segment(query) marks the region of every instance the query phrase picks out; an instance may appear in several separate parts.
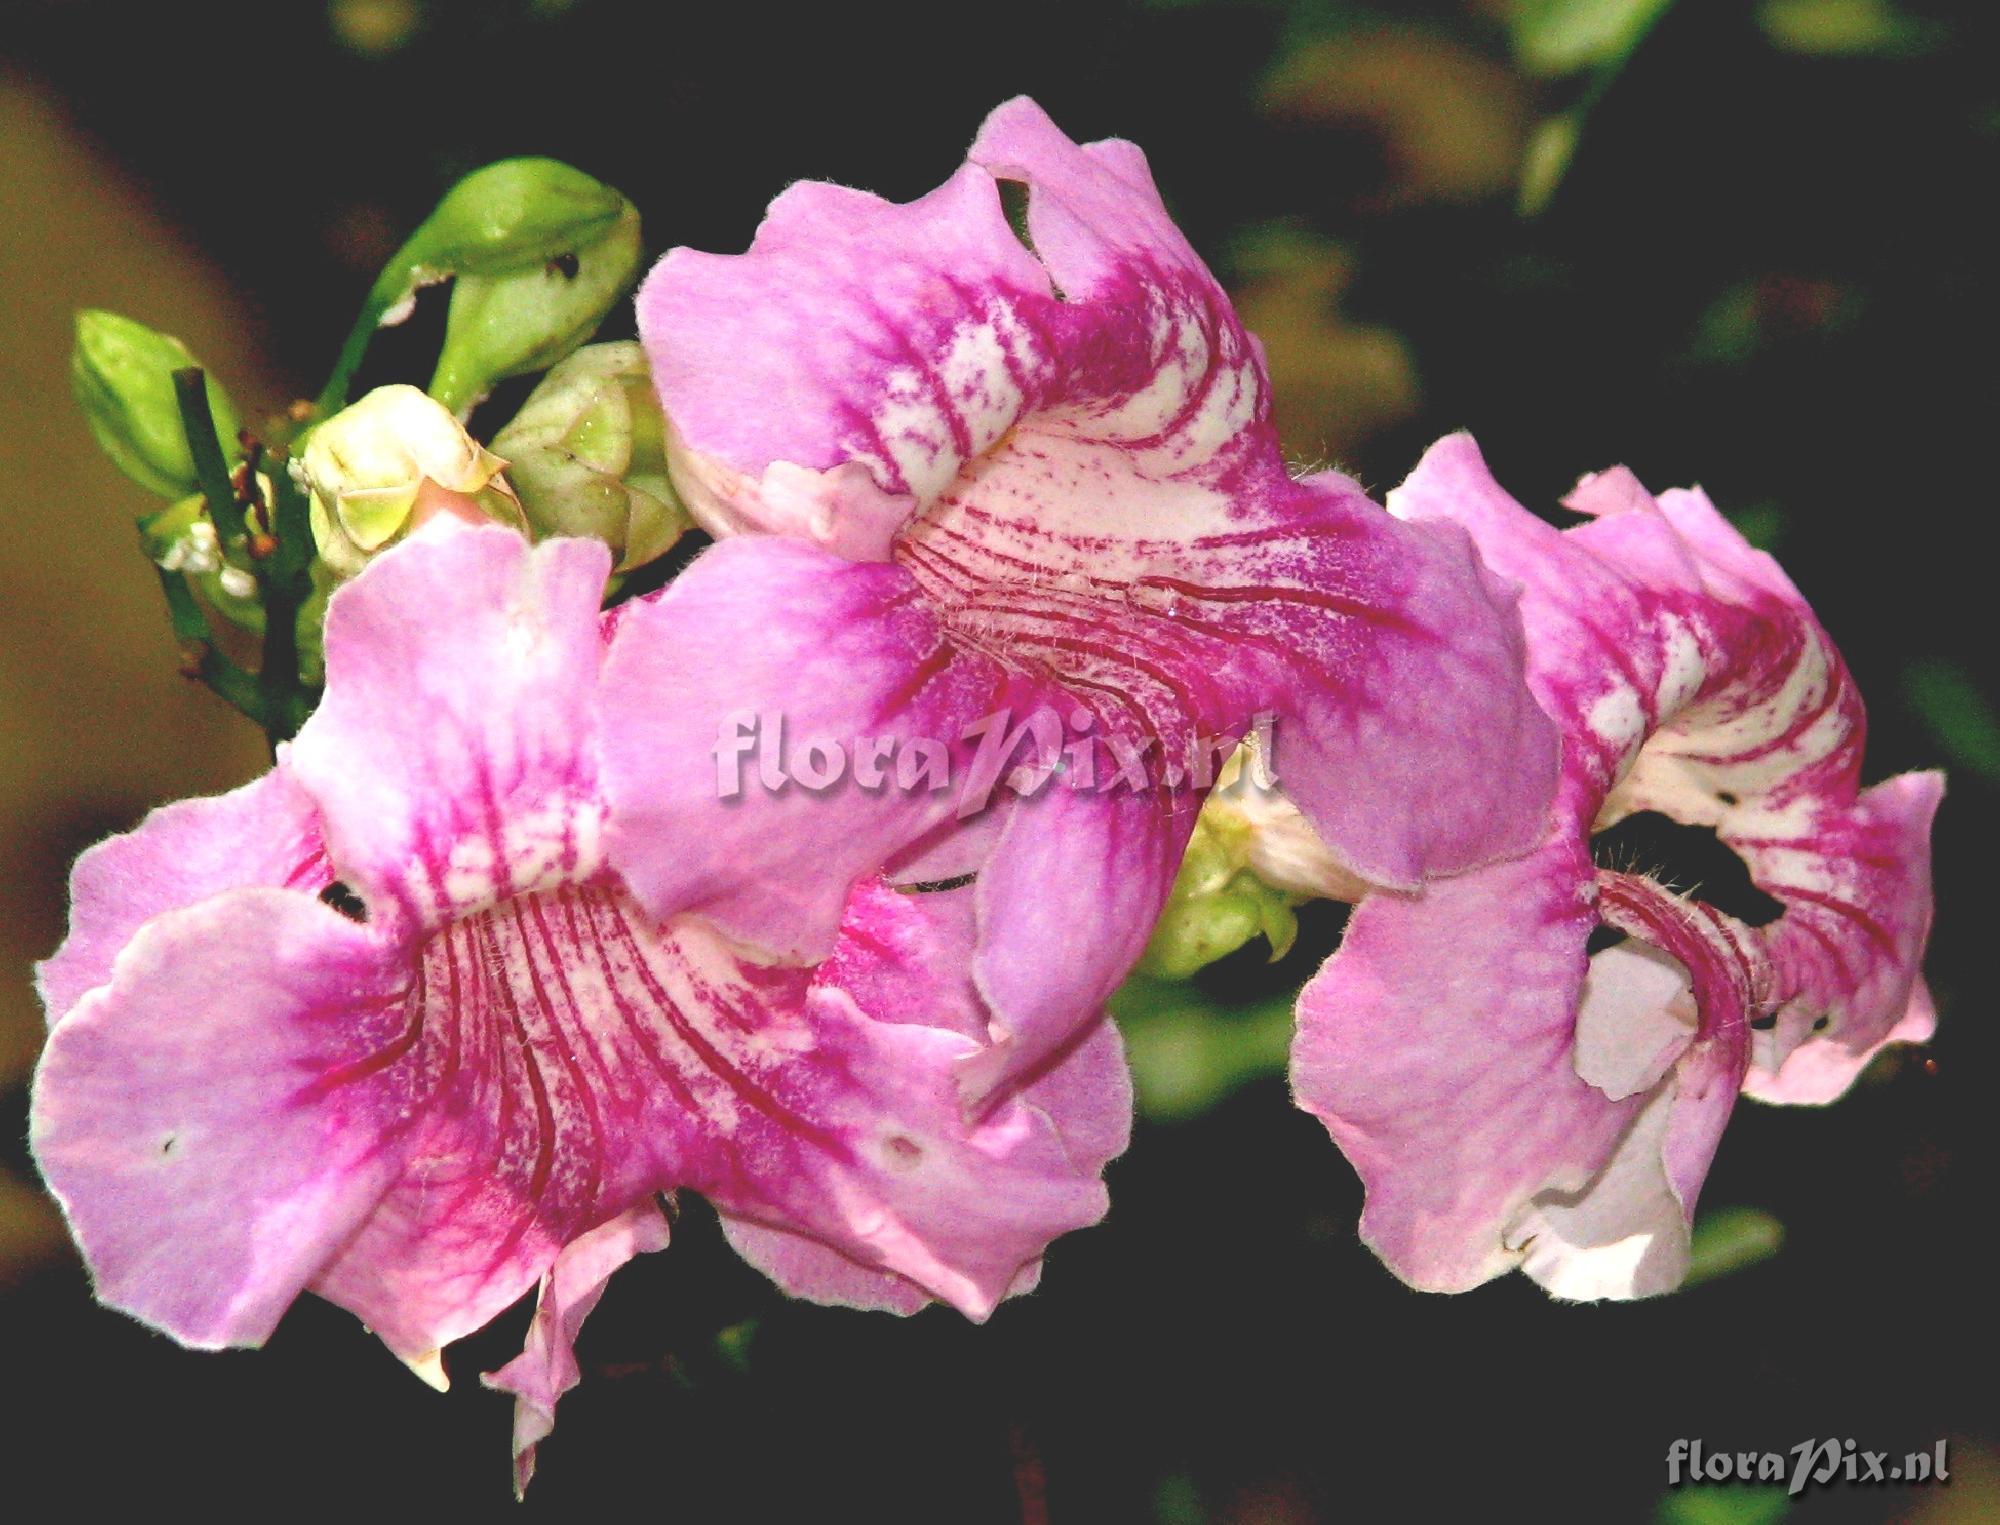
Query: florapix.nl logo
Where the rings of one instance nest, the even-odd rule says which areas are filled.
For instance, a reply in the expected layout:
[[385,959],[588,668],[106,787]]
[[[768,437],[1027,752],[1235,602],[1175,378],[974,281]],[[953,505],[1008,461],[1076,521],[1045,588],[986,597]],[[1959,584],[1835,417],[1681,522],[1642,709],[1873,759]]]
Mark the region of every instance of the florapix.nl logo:
[[954,813],[963,820],[984,810],[998,791],[1029,798],[1052,785],[1085,792],[1204,791],[1216,786],[1232,754],[1247,740],[1239,783],[1266,791],[1277,783],[1274,716],[1256,715],[1247,732],[1164,734],[1152,725],[1105,723],[1092,710],[1040,707],[1019,718],[1004,708],[979,717],[950,738],[897,732],[849,736],[800,734],[785,714],[745,709],[723,717],[714,747],[717,797],[738,799],[748,791],[828,793],[844,786],[871,792],[940,793],[955,790]]

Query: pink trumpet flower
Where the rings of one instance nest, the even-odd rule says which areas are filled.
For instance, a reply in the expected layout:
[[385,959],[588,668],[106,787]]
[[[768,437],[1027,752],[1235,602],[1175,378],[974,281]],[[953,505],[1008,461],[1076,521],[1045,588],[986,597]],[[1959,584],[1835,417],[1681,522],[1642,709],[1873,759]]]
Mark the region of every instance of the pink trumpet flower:
[[[1408,895],[1372,892],[1355,910],[1342,947],[1302,994],[1292,1070],[1298,1102],[1323,1120],[1368,1187],[1362,1235],[1400,1277],[1421,1289],[1462,1290],[1516,1266],[1562,1298],[1636,1297],[1670,1289],[1684,1277],[1695,1199],[1740,1091],[1777,1103],[1832,1099],[1884,1044],[1928,1038],[1934,1018],[1918,969],[1931,918],[1928,830],[1943,787],[1937,773],[1910,773],[1861,790],[1862,702],[1833,644],[1777,564],[1748,545],[1698,490],[1653,497],[1623,468],[1586,478],[1565,502],[1590,521],[1561,533],[1529,514],[1495,483],[1469,436],[1436,444],[1389,503],[1402,518],[1463,525],[1494,570],[1522,585],[1531,686],[1564,735],[1563,783],[1533,851]],[[1591,834],[1641,810],[1714,830],[1783,913],[1757,929],[1643,878],[1593,867]],[[1601,922],[1630,938],[1588,957],[1587,941]]]
[[[642,906],[696,905],[730,936],[772,957],[811,963],[832,947],[850,884],[878,873],[923,881],[977,874],[974,976],[994,1042],[966,1061],[966,1103],[976,1109],[1065,1050],[1145,947],[1219,753],[1267,714],[1294,797],[1347,865],[1376,882],[1408,887],[1518,851],[1541,822],[1555,777],[1553,733],[1522,684],[1519,621],[1456,527],[1395,521],[1334,472],[1294,480],[1278,451],[1262,352],[1166,212],[1139,148],[1116,139],[1080,147],[1022,98],[989,116],[964,167],[933,193],[901,206],[843,186],[802,182],[778,197],[745,255],[670,252],[639,294],[640,327],[669,421],[668,457],[683,501],[720,543],[627,624],[611,660],[604,766],[615,854]],[[823,788],[721,789],[706,775],[664,773],[660,760],[747,742],[749,716],[768,750],[779,718],[799,745],[860,736],[892,748],[932,747],[974,785],[972,793],[884,785],[880,766]],[[1029,780],[1058,786],[987,799],[997,763],[972,740],[1026,734]],[[1007,196],[1025,200],[1023,230],[1010,226]]]
[[939,1297],[977,1319],[1034,1281],[1047,1242],[1102,1215],[1101,1166],[1124,1147],[1130,1102],[1115,1034],[1107,1027],[973,1127],[961,1118],[955,1072],[987,1040],[964,973],[969,935],[963,896],[903,894],[866,881],[846,893],[825,960],[810,968],[759,968],[695,917],[642,910],[609,843],[646,849],[648,825],[622,822],[602,783],[606,547],[561,539],[532,550],[512,531],[442,521],[382,555],[331,600],[325,701],[267,775],[230,795],[170,805],[78,861],[70,936],[39,977],[52,1028],[34,1087],[31,1140],[104,1300],[193,1347],[258,1345],[306,1289],[353,1311],[418,1372],[442,1386],[441,1350],[540,1284],[540,1306],[522,1356],[485,1380],[517,1394],[517,1482],[524,1487],[560,1395],[576,1382],[575,1332],[620,1264],[668,1241],[659,1195],[685,1186],[709,1198],[737,1248],[790,1291],[820,1300],[908,1310]]

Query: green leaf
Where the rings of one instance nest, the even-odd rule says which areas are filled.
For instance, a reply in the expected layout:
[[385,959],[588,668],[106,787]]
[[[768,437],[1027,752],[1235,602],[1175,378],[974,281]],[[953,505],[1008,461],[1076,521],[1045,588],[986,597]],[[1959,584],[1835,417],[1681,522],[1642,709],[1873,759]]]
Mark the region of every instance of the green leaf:
[[1746,505],[1728,512],[1727,516],[1734,527],[1753,547],[1768,552],[1775,551],[1783,539],[1787,528],[1787,515],[1777,503],[1761,502]]
[[1776,46],[1797,53],[1830,56],[1890,55],[1905,56],[1935,48],[1945,41],[1945,28],[1937,22],[1906,16],[1888,0],[1762,0],[1757,18],[1768,39]]
[[1193,985],[1135,975],[1111,997],[1110,1009],[1124,1036],[1141,1114],[1154,1121],[1177,1121],[1201,1115],[1246,1083],[1285,1070],[1292,1030],[1294,994],[1243,1004],[1220,1002]]
[[1769,1213],[1754,1207],[1735,1206],[1716,1209],[1702,1214],[1693,1228],[1688,1272],[1684,1285],[1689,1287],[1754,1266],[1778,1254],[1785,1236],[1781,1223]]
[[1725,1486],[1690,1486],[1665,1495],[1655,1515],[1656,1525],[1775,1525],[1789,1516],[1792,1502],[1782,1487]]
[[1567,172],[1579,140],[1583,114],[1581,110],[1572,110],[1545,119],[1537,124],[1530,135],[1524,152],[1516,204],[1518,213],[1524,217],[1535,217],[1546,209]]
[[1905,670],[1902,686],[1906,704],[1944,753],[1949,762],[1990,782],[2000,780],[2000,722],[1992,703],[1962,666],[1943,657],[1918,660]]
[[1514,0],[1507,13],[1508,27],[1518,60],[1527,71],[1550,76],[1562,76],[1586,69],[1622,64],[1672,4],[1672,0]]

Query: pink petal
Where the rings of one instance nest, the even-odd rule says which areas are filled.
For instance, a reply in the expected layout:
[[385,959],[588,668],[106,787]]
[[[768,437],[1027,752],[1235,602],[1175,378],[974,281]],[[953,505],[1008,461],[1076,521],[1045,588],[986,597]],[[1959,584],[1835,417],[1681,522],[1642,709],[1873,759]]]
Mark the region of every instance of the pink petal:
[[[825,1305],[908,1316],[931,1304],[934,1299],[923,1287],[903,1275],[861,1264],[813,1238],[725,1213],[720,1217],[726,1239],[739,1254],[791,1296]],[[1025,1289],[1016,1284],[1007,1295]],[[1028,1269],[1039,1269],[1039,1260]]]
[[1788,1002],[1759,1050],[1748,1093],[1767,1102],[1817,1103],[1835,1099],[1886,1043],[1926,1041],[1936,1019],[1917,973],[1931,924],[1930,833],[1943,792],[1942,774],[1912,772],[1876,785],[1845,807],[1803,795],[1778,808],[1732,811],[1721,836],[1745,858],[1757,883],[1787,908],[1767,934]]
[[[455,927],[432,945],[423,990],[457,993],[457,1004],[424,1013],[424,1047],[410,1056],[408,1085],[446,1076],[409,1146],[412,1168],[319,1286],[364,1317],[402,1355],[421,1353],[484,1321],[539,1276],[562,1245],[657,1189],[683,1185],[709,1196],[723,1212],[815,1239],[867,1267],[892,1272],[982,1317],[1054,1235],[1100,1216],[1104,1191],[1093,1170],[1077,1170],[1048,1121],[1016,1102],[969,1130],[958,1118],[954,1074],[976,1041],[914,1020],[884,1021],[863,1013],[840,986],[742,963],[694,920],[659,929],[623,896],[580,888],[529,899]],[[874,896],[857,897],[854,932],[864,936],[896,912]],[[464,1055],[454,1081],[445,1054]]]
[[861,1264],[895,1272],[977,1320],[986,1317],[1057,1234],[1097,1221],[1106,1207],[1102,1184],[1072,1163],[1050,1119],[1015,1099],[969,1130],[960,1123],[952,1067],[969,1051],[967,1041],[914,1025],[870,1024],[830,997],[814,1007],[824,1045],[819,1062],[842,1080],[856,1100],[834,1112],[827,1131],[848,1141],[845,1150],[822,1143],[815,1152],[799,1151],[781,1174],[767,1169],[733,1182],[696,1178],[692,1184],[735,1215],[807,1233]]
[[1622,542],[1615,563],[1593,555],[1576,530],[1564,535],[1531,514],[1495,483],[1470,435],[1456,434],[1434,443],[1404,483],[1388,495],[1391,513],[1415,522],[1456,524],[1468,532],[1486,566],[1521,589],[1521,611],[1529,642],[1528,682],[1535,698],[1560,727],[1568,809],[1582,811],[1585,824],[1649,730],[1662,687],[1685,686],[1685,675],[1668,669],[1688,657],[1667,651],[1649,598],[1624,575],[1622,568],[1640,564],[1668,577],[1689,575],[1684,552],[1656,516],[1621,515],[1599,524],[1613,524]]
[[1187,794],[1100,792],[1058,787],[1015,804],[992,856],[976,883],[980,938],[972,969],[989,1017],[990,1044],[967,1059],[962,1077],[967,1108],[976,1111],[1009,1083],[1037,1069],[1103,1014],[1104,1003],[1139,957],[1163,906],[1195,819],[1197,802]]
[[[1753,1090],[1772,1099],[1825,1100],[1837,1093],[1905,1015],[1930,921],[1928,832],[1942,784],[1934,775],[1910,775],[1857,795],[1865,724],[1861,698],[1839,654],[1791,582],[1768,556],[1751,549],[1699,491],[1651,495],[1622,468],[1586,479],[1567,502],[1594,519],[1561,535],[1528,514],[1493,482],[1469,437],[1438,443],[1391,501],[1398,513],[1462,523],[1495,569],[1521,583],[1530,648],[1529,686],[1565,732],[1566,796],[1582,821],[1605,826],[1630,813],[1655,809],[1687,824],[1712,826],[1786,912],[1766,934],[1775,967],[1778,1028],[1763,1041]],[[1816,1051],[1781,1085],[1768,1074],[1807,1041]]]
[[[984,1033],[980,1002],[972,989],[965,955],[972,924],[968,890],[911,895],[865,886],[858,893],[838,953],[820,973],[878,1020],[946,1025],[959,1032]],[[1116,1028],[1102,1022],[1025,1087],[1008,1107],[1033,1120],[1036,1137],[1059,1139],[1064,1170],[1076,1179],[1094,1181],[1129,1142],[1131,1089]],[[724,1226],[737,1250],[794,1295],[847,1306],[911,1313],[931,1299],[928,1292],[905,1276],[872,1268],[813,1239],[724,1213]],[[1030,1290],[1039,1276],[1039,1257],[1019,1268],[1003,1296]]]
[[1580,1192],[1542,1195],[1513,1231],[1528,1275],[1556,1296],[1580,1300],[1650,1296],[1676,1288],[1686,1273],[1697,1196],[1735,1103],[1747,1060],[1751,1007],[1770,978],[1752,931],[1697,903],[1683,902],[1646,880],[1609,873],[1599,875],[1604,920],[1642,939],[1596,954],[1578,1018],[1578,1066],[1581,1073],[1593,1027],[1609,1026],[1639,1055],[1656,1054],[1661,1032],[1672,1034],[1673,1066],[1642,1099],[1644,1108],[1594,1179]]
[[553,1430],[557,1401],[582,1380],[573,1347],[584,1321],[596,1306],[612,1274],[637,1255],[665,1249],[669,1240],[669,1225],[656,1204],[646,1202],[609,1221],[566,1245],[542,1280],[535,1313],[522,1354],[496,1372],[482,1375],[483,1385],[516,1395],[513,1447],[516,1497],[523,1496],[534,1474],[538,1446]]
[[[864,1269],[901,1278],[979,1318],[1028,1277],[1050,1239],[1103,1213],[1102,1163],[1122,1138],[1129,1093],[1101,1073],[1116,1044],[1091,1048],[1088,1091],[1029,1091],[970,1128],[960,1118],[956,1076],[979,1040],[928,1024],[923,971],[874,979],[873,996],[905,995],[892,1020],[866,1015],[838,983],[743,964],[696,921],[661,929],[612,889],[573,887],[515,899],[434,933],[411,970],[380,932],[294,891],[238,890],[149,922],[118,962],[112,984],[88,995],[53,1035],[36,1090],[35,1146],[108,1300],[196,1344],[259,1341],[303,1285],[358,1313],[401,1358],[419,1364],[514,1301],[573,1243],[666,1187],[691,1186],[732,1216],[818,1241]],[[908,897],[872,888],[857,897],[849,932],[894,962],[920,946],[898,920],[918,913]]]
[[[1390,502],[1399,517],[1461,525],[1493,570],[1520,585],[1531,690],[1563,732],[1563,776],[1542,849],[1526,858],[1431,886],[1419,901],[1374,893],[1356,911],[1341,950],[1302,995],[1293,1070],[1300,1102],[1324,1120],[1369,1187],[1362,1233],[1402,1277],[1424,1287],[1468,1287],[1515,1262],[1559,1297],[1636,1296],[1672,1287],[1684,1273],[1694,1203],[1740,1089],[1787,1100],[1826,1100],[1885,1042],[1927,1036],[1930,1016],[1915,975],[1930,917],[1928,831],[1941,787],[1935,775],[1909,775],[1856,797],[1863,729],[1861,701],[1832,643],[1774,562],[1749,548],[1698,492],[1653,497],[1623,468],[1586,478],[1566,502],[1592,520],[1563,534],[1531,516],[1495,484],[1468,436],[1437,443]],[[1718,832],[1786,911],[1761,932],[1625,874],[1599,874],[1601,916],[1643,941],[1603,952],[1580,981],[1590,883],[1587,847],[1592,830],[1649,808]],[[1753,1040],[1749,1021],[1776,1012],[1776,1027]]]
[[[730,259],[676,251],[648,278],[640,320],[678,444],[677,477],[719,528],[799,535],[907,568],[950,641],[1045,673],[1110,736],[1156,744],[1159,764],[1238,737],[1260,711],[1278,710],[1295,736],[1306,806],[1347,861],[1373,879],[1405,885],[1517,851],[1533,837],[1554,778],[1553,734],[1518,682],[1521,654],[1512,602],[1453,533],[1394,525],[1342,478],[1294,483],[1276,446],[1261,359],[1220,289],[1166,215],[1137,150],[1125,143],[1076,146],[1024,99],[994,112],[973,150],[974,164],[933,195],[901,207],[831,186],[795,187],[777,200],[749,253]],[[1026,184],[1032,256],[1008,230],[991,176]],[[904,507],[902,520],[856,483],[855,466]]]
[[425,928],[517,895],[589,875],[602,863],[592,746],[602,645],[597,622],[609,554],[599,541],[557,540],[532,549],[510,530],[441,520],[379,558],[333,597],[326,622],[326,697],[294,743],[290,759],[298,780],[320,808],[330,855],[366,902]]
[[1572,1034],[1586,972],[1585,943],[1595,921],[1590,863],[1577,844],[1559,841],[1531,856],[1436,883],[1418,898],[1373,893],[1353,912],[1340,949],[1301,994],[1291,1073],[1298,1103],[1323,1121],[1368,1188],[1361,1236],[1401,1279],[1424,1290],[1464,1291],[1513,1267],[1521,1257],[1517,1227],[1543,1195],[1581,1192],[1606,1163],[1643,1104],[1643,1095],[1615,1101],[1577,1075]]
[[1484,568],[1467,537],[1449,525],[1405,524],[1373,511],[1343,479],[1322,475],[1300,485],[1315,492],[1289,567],[1262,574],[1281,586],[1322,591],[1275,594],[1269,609],[1243,608],[1260,637],[1278,639],[1300,654],[1276,710],[1274,775],[1348,871],[1374,883],[1408,889],[1435,875],[1462,871],[1527,847],[1540,830],[1557,775],[1555,730],[1518,678],[1525,656],[1511,588]]
[[[1020,1102],[1043,1117],[1061,1139],[1072,1170],[1080,1177],[1093,1176],[1124,1150],[1129,1140],[1132,1105],[1130,1081],[1117,1028],[1106,1021],[1091,1029],[1076,1047],[1022,1090]],[[923,1287],[901,1275],[869,1268],[813,1239],[725,1214],[721,1222],[732,1246],[791,1295],[826,1304],[909,1315],[933,1300]],[[1037,1259],[1022,1266],[1004,1295],[1013,1297],[1033,1290],[1040,1280],[1042,1261]]]
[[[603,756],[612,861],[635,895],[659,916],[699,910],[732,938],[779,959],[809,963],[829,954],[852,884],[957,815],[972,746],[962,734],[977,718],[1022,705],[1023,685],[987,658],[953,649],[904,573],[890,566],[854,564],[798,541],[772,537],[723,542],[705,553],[656,601],[625,616],[606,667]],[[814,746],[840,766],[836,781],[811,788]],[[932,788],[920,746],[938,746],[948,787]],[[872,785],[863,776],[865,743],[882,741]]]
[[1213,278],[1172,221],[1156,189],[1145,156],[1135,144],[1116,139],[1078,146],[1028,97],[1016,97],[988,114],[968,157],[999,180],[1025,182],[1034,192],[1028,202],[1028,231],[1038,255],[1069,302],[1095,301],[1122,290],[1134,265],[1150,265],[1165,274],[1212,286]]
[[[1025,302],[1051,306],[1047,273],[1011,235],[992,178],[969,165],[938,190],[905,207],[844,187],[800,182],[775,200],[748,254],[732,258],[676,248],[649,275],[638,297],[639,322],[656,381],[682,446],[676,479],[698,521],[718,535],[745,528],[785,531],[828,543],[839,533],[839,495],[856,491],[838,473],[828,480],[826,512],[814,504],[806,471],[832,473],[849,461],[864,461],[882,491],[897,495],[950,480],[954,436],[967,438],[959,459],[991,443],[1012,421],[999,375],[1011,350],[1031,341],[1011,309]],[[962,378],[929,370],[956,346],[968,356]],[[896,527],[871,506],[862,515],[883,539]],[[776,462],[794,468],[773,480],[766,472]]]
[[85,996],[52,1033],[36,1077],[31,1134],[41,1173],[64,1207],[102,1299],[192,1346],[261,1344],[297,1293],[356,1231],[394,1178],[399,1156],[385,1144],[387,1118],[358,1097],[318,1095],[314,1079],[367,1054],[396,1003],[396,980],[375,937],[309,896],[279,889],[237,889],[148,921],[117,960],[111,982]]
[[137,829],[94,845],[77,860],[71,875],[71,927],[62,948],[37,968],[38,986],[49,1022],[54,1025],[88,991],[109,982],[115,957],[149,919],[230,889],[258,886],[319,888],[328,878],[315,810],[286,767],[280,766],[256,781],[221,797],[178,802],[153,811]]
[[1585,940],[1593,923],[1590,870],[1572,845],[1556,843],[1534,856],[1434,885],[1419,900],[1375,893],[1356,909],[1341,949],[1302,994],[1292,1073],[1300,1104],[1320,1116],[1367,1185],[1361,1234],[1399,1277],[1424,1290],[1462,1291],[1517,1265],[1557,1295],[1575,1299],[1647,1296],[1676,1286],[1686,1270],[1688,1229],[1697,1193],[1732,1107],[1747,1055],[1746,1000],[1765,977],[1749,931],[1624,876],[1605,876],[1605,916],[1652,943],[1615,946],[1584,965]]

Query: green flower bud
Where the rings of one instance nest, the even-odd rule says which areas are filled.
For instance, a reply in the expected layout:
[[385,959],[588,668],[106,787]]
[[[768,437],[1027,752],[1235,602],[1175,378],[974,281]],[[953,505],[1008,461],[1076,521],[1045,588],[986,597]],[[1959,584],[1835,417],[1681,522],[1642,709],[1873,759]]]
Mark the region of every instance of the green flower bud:
[[1160,978],[1183,980],[1263,934],[1270,943],[1274,960],[1287,952],[1296,936],[1295,897],[1266,883],[1249,870],[1250,844],[1248,832],[1228,818],[1212,817],[1205,811],[1197,823],[1165,909],[1138,966],[1141,972]]
[[371,556],[435,515],[446,513],[470,520],[492,519],[519,528],[522,522],[518,501],[500,472],[505,462],[481,447],[447,409],[412,386],[395,385],[378,388],[312,431],[292,470],[309,495],[313,537],[326,567],[344,577],[358,572]]
[[1219,772],[1215,789],[1204,803],[1201,821],[1240,846],[1240,865],[1267,886],[1287,894],[1294,904],[1317,897],[1358,904],[1370,887],[1345,868],[1324,843],[1299,809],[1281,792],[1259,755],[1264,743],[1254,730]]
[[409,239],[389,269],[406,273],[411,287],[453,275],[497,276],[538,268],[561,255],[576,254],[604,238],[629,208],[623,195],[586,174],[551,158],[517,158],[490,164],[460,179]]
[[562,251],[544,263],[495,274],[460,274],[452,290],[444,342],[429,391],[464,418],[500,381],[550,368],[584,344],[637,279],[643,255],[637,210],[626,204],[595,242]]
[[[126,476],[162,498],[175,499],[195,491],[198,485],[172,382],[173,371],[200,364],[181,341],[109,311],[85,310],[77,313],[71,371],[73,390],[98,444]],[[218,432],[228,450],[238,430],[238,416],[227,395],[211,374],[207,379],[208,396]]]
[[599,538],[611,547],[618,572],[627,572],[664,554],[692,524],[667,478],[663,417],[641,347],[635,340],[586,346],[550,370],[514,418],[493,438],[492,449],[508,462],[508,476],[518,494],[529,525],[537,536],[569,535]]

